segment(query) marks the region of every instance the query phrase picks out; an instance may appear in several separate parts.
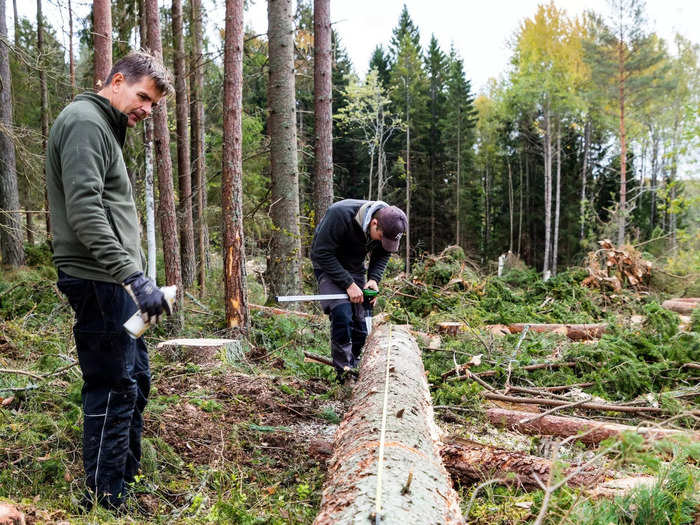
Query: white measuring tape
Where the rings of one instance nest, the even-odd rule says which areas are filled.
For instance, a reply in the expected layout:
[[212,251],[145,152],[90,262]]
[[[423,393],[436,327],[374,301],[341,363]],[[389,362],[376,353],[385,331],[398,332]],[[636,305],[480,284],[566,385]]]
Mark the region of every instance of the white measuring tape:
[[387,345],[386,364],[384,394],[380,438],[379,453],[377,467],[377,485],[375,511],[375,525],[379,524],[381,509],[382,483],[382,478],[384,454],[384,448],[386,429],[388,399],[390,367],[390,360],[392,329],[391,324],[389,327],[389,340]]

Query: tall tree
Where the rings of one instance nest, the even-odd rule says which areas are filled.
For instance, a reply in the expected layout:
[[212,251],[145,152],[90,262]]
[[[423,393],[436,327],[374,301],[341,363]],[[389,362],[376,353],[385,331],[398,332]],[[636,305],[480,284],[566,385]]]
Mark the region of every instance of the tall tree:
[[591,62],[596,85],[603,89],[616,108],[618,135],[620,150],[620,168],[619,201],[617,213],[617,242],[619,246],[625,242],[626,221],[629,213],[627,203],[627,172],[629,113],[630,107],[641,106],[642,101],[650,96],[651,86],[655,78],[664,74],[664,70],[654,67],[664,59],[663,53],[655,46],[654,39],[645,33],[644,0],[609,0],[611,12],[607,26],[599,19],[594,26],[593,44],[587,47],[589,52],[587,56]]
[[178,220],[180,239],[180,251],[182,267],[182,277],[183,285],[187,290],[192,286],[195,276],[195,257],[192,206],[192,198],[190,164],[190,151],[188,121],[188,108],[185,60],[185,51],[183,29],[183,16],[181,0],[172,0],[172,29],[174,44],[174,65],[176,109],[176,126],[179,192],[179,207]]
[[273,229],[267,271],[271,296],[298,291],[300,280],[300,260],[301,252],[299,218],[299,187],[297,165],[296,112],[295,97],[293,12],[291,0],[268,0],[269,73],[268,98],[270,110],[268,124],[270,139],[272,219]]
[[[39,64],[39,76],[41,99],[41,125],[42,147],[42,154],[45,155],[46,151],[49,128],[48,90],[46,76],[46,62],[44,59],[44,44],[43,46],[44,36],[42,6],[42,0],[37,0],[37,52]],[[45,169],[43,178],[44,182],[44,207],[45,221],[47,237],[50,238],[51,229],[50,216],[48,212],[48,199],[46,191],[46,176]]]
[[243,39],[244,32],[243,23],[243,0],[226,0],[225,36],[224,47],[224,105],[223,122],[222,210],[224,253],[224,273],[226,316],[226,324],[229,330],[244,334],[249,330],[243,224],[242,157],[242,133]]
[[73,21],[73,16],[72,1],[68,0],[68,7],[69,29],[69,70],[71,91],[73,96],[76,94],[75,65],[74,54],[73,40],[74,36]]
[[93,0],[94,54],[94,78],[93,85],[96,91],[101,89],[106,78],[111,70],[112,64],[112,26],[111,3],[109,0]]
[[320,221],[327,209],[333,203],[333,164],[332,141],[332,74],[330,0],[314,0],[314,98],[315,138],[314,175],[314,203],[316,222]]
[[[180,295],[182,292],[182,282],[174,196],[172,172],[172,164],[169,145],[170,140],[168,127],[166,98],[164,96],[153,111],[154,133],[154,141],[158,178],[159,200],[159,210],[163,248],[166,285],[177,285]],[[145,0],[145,6],[147,25],[147,34],[150,51],[159,59],[163,59],[159,14],[157,0]]]
[[190,60],[190,108],[191,150],[193,202],[193,212],[196,217],[196,228],[197,270],[199,289],[202,296],[206,293],[206,272],[208,256],[208,232],[206,218],[206,187],[204,125],[204,110],[203,97],[204,93],[203,70],[204,61],[202,52],[203,44],[202,18],[203,16],[201,0],[190,0],[191,55]]
[[15,149],[10,132],[13,122],[12,87],[7,41],[6,6],[5,0],[0,0],[0,39],[3,43],[0,47],[0,253],[3,265],[18,266],[24,264],[23,238],[16,170]]
[[383,47],[378,44],[372,54],[369,65],[369,71],[376,70],[380,84],[385,89],[389,86],[390,78],[390,68],[389,59],[386,54]]

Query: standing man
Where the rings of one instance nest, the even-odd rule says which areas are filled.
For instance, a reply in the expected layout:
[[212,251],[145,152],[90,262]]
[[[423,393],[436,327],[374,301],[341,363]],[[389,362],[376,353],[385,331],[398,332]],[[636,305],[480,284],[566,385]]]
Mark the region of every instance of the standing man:
[[146,322],[155,323],[168,306],[160,290],[143,273],[145,263],[141,249],[139,220],[122,152],[126,131],[148,117],[161,98],[172,92],[170,75],[161,62],[145,52],[134,52],[116,62],[99,93],[87,92],[77,96],[58,116],[50,132],[46,158],[47,189],[53,234],[54,262],[58,271],[58,287],[67,297],[75,313],[74,337],[83,378],[82,399],[84,416],[83,457],[88,493],[84,503],[88,509],[95,500],[107,508],[118,508],[124,501],[127,484],[133,481],[140,467],[142,415],[150,388],[150,374],[147,350],[142,339],[131,339],[122,325],[138,308]]
[[[391,253],[398,251],[400,240],[407,227],[407,218],[403,211],[382,201],[370,201],[345,199],[330,206],[315,231],[312,243],[311,258],[320,294],[347,293],[348,299],[322,301],[321,305],[331,321],[331,346],[333,362],[339,382],[344,382],[347,369],[356,367],[367,335],[364,319],[362,288],[377,290]],[[369,266],[365,268],[365,260],[369,253]]]

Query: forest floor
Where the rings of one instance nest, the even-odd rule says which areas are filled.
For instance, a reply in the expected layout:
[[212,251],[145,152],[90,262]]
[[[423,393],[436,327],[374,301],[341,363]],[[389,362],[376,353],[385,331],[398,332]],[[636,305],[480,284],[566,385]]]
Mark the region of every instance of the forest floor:
[[[27,268],[1,274],[0,288],[0,501],[13,504],[26,514],[27,523],[311,523],[319,508],[328,451],[324,449],[349,405],[352,387],[335,384],[330,368],[304,360],[304,351],[328,356],[328,322],[324,319],[253,312],[251,336],[240,353],[220,355],[214,363],[175,362],[155,350],[151,350],[153,385],[146,412],[142,471],[124,512],[118,515],[97,507],[85,516],[77,507],[82,491],[80,376],[71,334],[72,311],[55,286],[55,272],[39,249]],[[467,362],[494,390],[514,386],[533,389],[585,383],[590,386],[565,388],[559,394],[573,402],[588,397],[600,402],[664,408],[654,418],[568,407],[556,414],[690,431],[700,429],[700,419],[690,413],[700,408],[700,370],[686,364],[700,362],[700,309],[687,320],[659,306],[669,295],[648,287],[610,291],[582,287],[588,271],[573,268],[544,283],[535,272],[516,263],[500,277],[483,274],[456,249],[421,261],[407,280],[393,261],[377,308],[394,324],[406,324],[429,337],[419,339],[439,424],[447,435],[513,451],[575,465],[591,460],[603,467],[631,476],[655,475],[654,486],[639,488],[616,498],[594,498],[583,489],[562,487],[549,498],[544,523],[674,523],[699,523],[700,443],[692,439],[645,440],[636,435],[627,435],[593,446],[571,441],[559,447],[562,438],[526,435],[492,426],[485,414],[488,406],[534,410],[536,406],[485,400],[486,387],[465,377],[442,377],[447,372]],[[495,477],[484,472],[483,482],[455,483],[470,523],[498,524],[533,523],[543,502],[544,490],[494,482]],[[214,286],[201,305],[186,299],[184,330],[165,325],[148,332],[149,349],[168,337],[223,337],[221,291]],[[560,333],[498,334],[487,325],[517,323],[608,323],[608,329],[601,339],[590,342],[572,341]],[[673,295],[698,296],[697,283],[684,279]],[[463,331],[436,336],[442,321],[462,322]],[[527,371],[527,364],[575,362],[574,366]],[[265,300],[261,286],[251,277],[250,294],[254,304]],[[308,312],[320,313],[316,306],[306,306]],[[313,292],[311,277],[304,286]],[[220,277],[212,270],[211,282]]]

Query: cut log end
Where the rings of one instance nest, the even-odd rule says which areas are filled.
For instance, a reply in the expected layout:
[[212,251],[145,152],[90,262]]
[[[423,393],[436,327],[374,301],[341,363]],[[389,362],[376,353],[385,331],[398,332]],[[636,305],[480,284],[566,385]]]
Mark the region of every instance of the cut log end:
[[210,339],[206,338],[186,339],[183,338],[164,341],[158,344],[156,348],[165,359],[170,362],[185,362],[203,365],[210,364],[216,364],[220,362],[220,357],[225,355],[232,354],[238,355],[242,352],[240,340],[230,339]]

